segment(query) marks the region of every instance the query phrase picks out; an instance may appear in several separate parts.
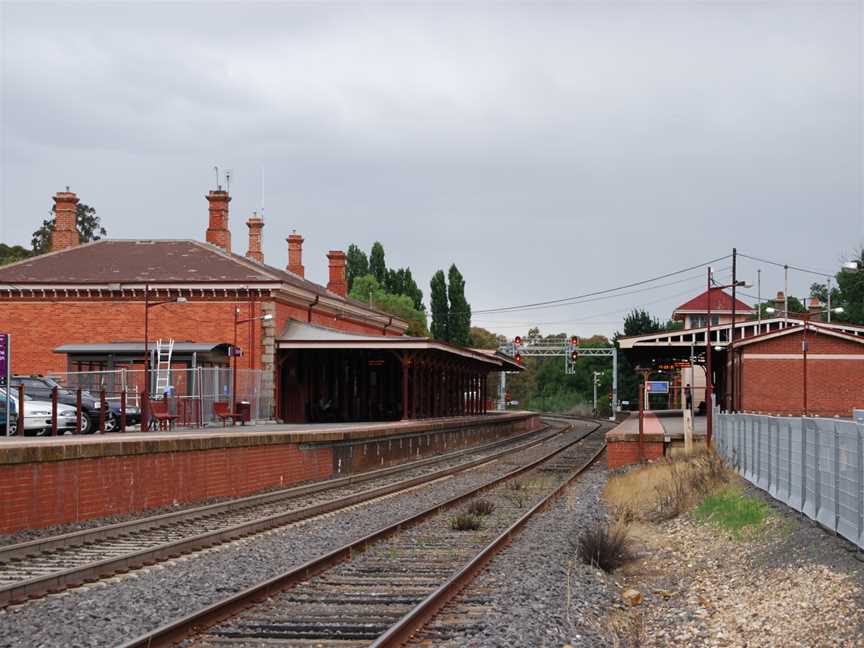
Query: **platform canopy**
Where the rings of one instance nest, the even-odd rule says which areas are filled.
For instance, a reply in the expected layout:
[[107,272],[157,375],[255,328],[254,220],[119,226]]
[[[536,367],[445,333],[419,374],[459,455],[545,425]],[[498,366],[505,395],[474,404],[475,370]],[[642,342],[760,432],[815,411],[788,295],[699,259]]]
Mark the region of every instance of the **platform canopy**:
[[515,361],[492,350],[471,349],[423,337],[368,335],[339,331],[292,319],[276,338],[277,356],[277,413],[282,420],[294,422],[345,422],[425,418],[484,414],[487,410],[488,374],[495,372],[511,372],[523,369]]
[[460,358],[480,363],[491,371],[514,371],[523,369],[517,363],[496,351],[479,350],[461,347],[437,340],[423,337],[399,336],[372,336],[339,331],[307,323],[291,320],[277,339],[277,347],[281,350],[293,349],[300,350],[344,350],[421,351],[433,351],[448,355],[455,359]]

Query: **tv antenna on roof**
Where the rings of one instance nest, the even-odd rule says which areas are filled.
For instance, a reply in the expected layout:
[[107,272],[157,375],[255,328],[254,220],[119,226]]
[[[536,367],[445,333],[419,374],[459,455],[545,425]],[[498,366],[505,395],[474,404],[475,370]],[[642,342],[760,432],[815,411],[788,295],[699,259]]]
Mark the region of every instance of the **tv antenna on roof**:
[[232,171],[229,169],[225,171],[226,179],[226,190],[229,194],[230,192],[230,183]]

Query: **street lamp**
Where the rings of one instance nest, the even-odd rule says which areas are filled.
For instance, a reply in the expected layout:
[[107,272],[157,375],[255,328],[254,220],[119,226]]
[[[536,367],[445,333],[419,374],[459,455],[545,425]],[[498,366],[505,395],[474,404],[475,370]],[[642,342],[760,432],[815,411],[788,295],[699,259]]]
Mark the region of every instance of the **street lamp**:
[[[237,358],[239,350],[237,336],[238,338],[237,329],[240,324],[256,321],[270,321],[274,318],[272,314],[265,314],[260,316],[243,319],[239,319],[240,310],[239,307],[235,307],[234,314],[234,342],[232,348],[232,401],[233,399],[232,410],[236,414],[237,408]],[[251,341],[252,348],[250,351],[250,368],[252,368],[252,363],[254,360],[254,332]]]
[[[725,285],[713,285],[712,267],[708,266],[707,271],[707,318],[705,343],[706,347],[706,406],[706,446],[711,446],[713,427],[713,389],[712,366],[711,331],[711,294],[712,288],[723,290],[728,288],[749,287],[750,284],[742,280],[737,280]],[[730,350],[734,347],[735,307],[735,298],[733,293],[733,310],[729,341]],[[732,402],[734,411],[734,363],[733,361],[731,374],[732,380]]]
[[154,307],[171,303],[182,304],[187,303],[187,298],[180,296],[172,299],[155,302],[150,302],[149,297],[149,284],[145,284],[144,343],[145,368],[144,383],[141,406],[141,421],[142,431],[146,431],[149,427],[149,408],[151,368],[150,364],[149,345],[149,310]]

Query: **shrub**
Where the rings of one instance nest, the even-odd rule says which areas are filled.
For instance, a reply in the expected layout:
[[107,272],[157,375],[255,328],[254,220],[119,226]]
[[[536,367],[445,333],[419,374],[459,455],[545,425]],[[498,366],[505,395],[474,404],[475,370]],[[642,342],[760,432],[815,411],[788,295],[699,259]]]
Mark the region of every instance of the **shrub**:
[[578,538],[576,548],[578,557],[586,564],[599,568],[608,573],[612,572],[633,558],[627,528],[621,525],[610,526],[603,523],[596,523],[583,532]]
[[481,528],[481,519],[476,515],[474,515],[466,511],[462,511],[449,520],[449,525],[452,530],[461,531],[477,530]]
[[482,499],[478,499],[471,502],[467,509],[468,513],[475,516],[485,516],[491,514],[495,509],[495,504],[488,500]]

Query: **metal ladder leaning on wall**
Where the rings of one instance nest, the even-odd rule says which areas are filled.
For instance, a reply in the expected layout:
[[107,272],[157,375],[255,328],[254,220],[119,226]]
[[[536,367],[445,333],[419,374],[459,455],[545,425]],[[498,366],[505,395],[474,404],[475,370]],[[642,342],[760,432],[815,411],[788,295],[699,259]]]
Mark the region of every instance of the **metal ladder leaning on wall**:
[[159,339],[156,345],[157,360],[155,393],[157,397],[162,397],[170,387],[170,376],[172,353],[173,355],[174,339],[169,339],[166,343]]

